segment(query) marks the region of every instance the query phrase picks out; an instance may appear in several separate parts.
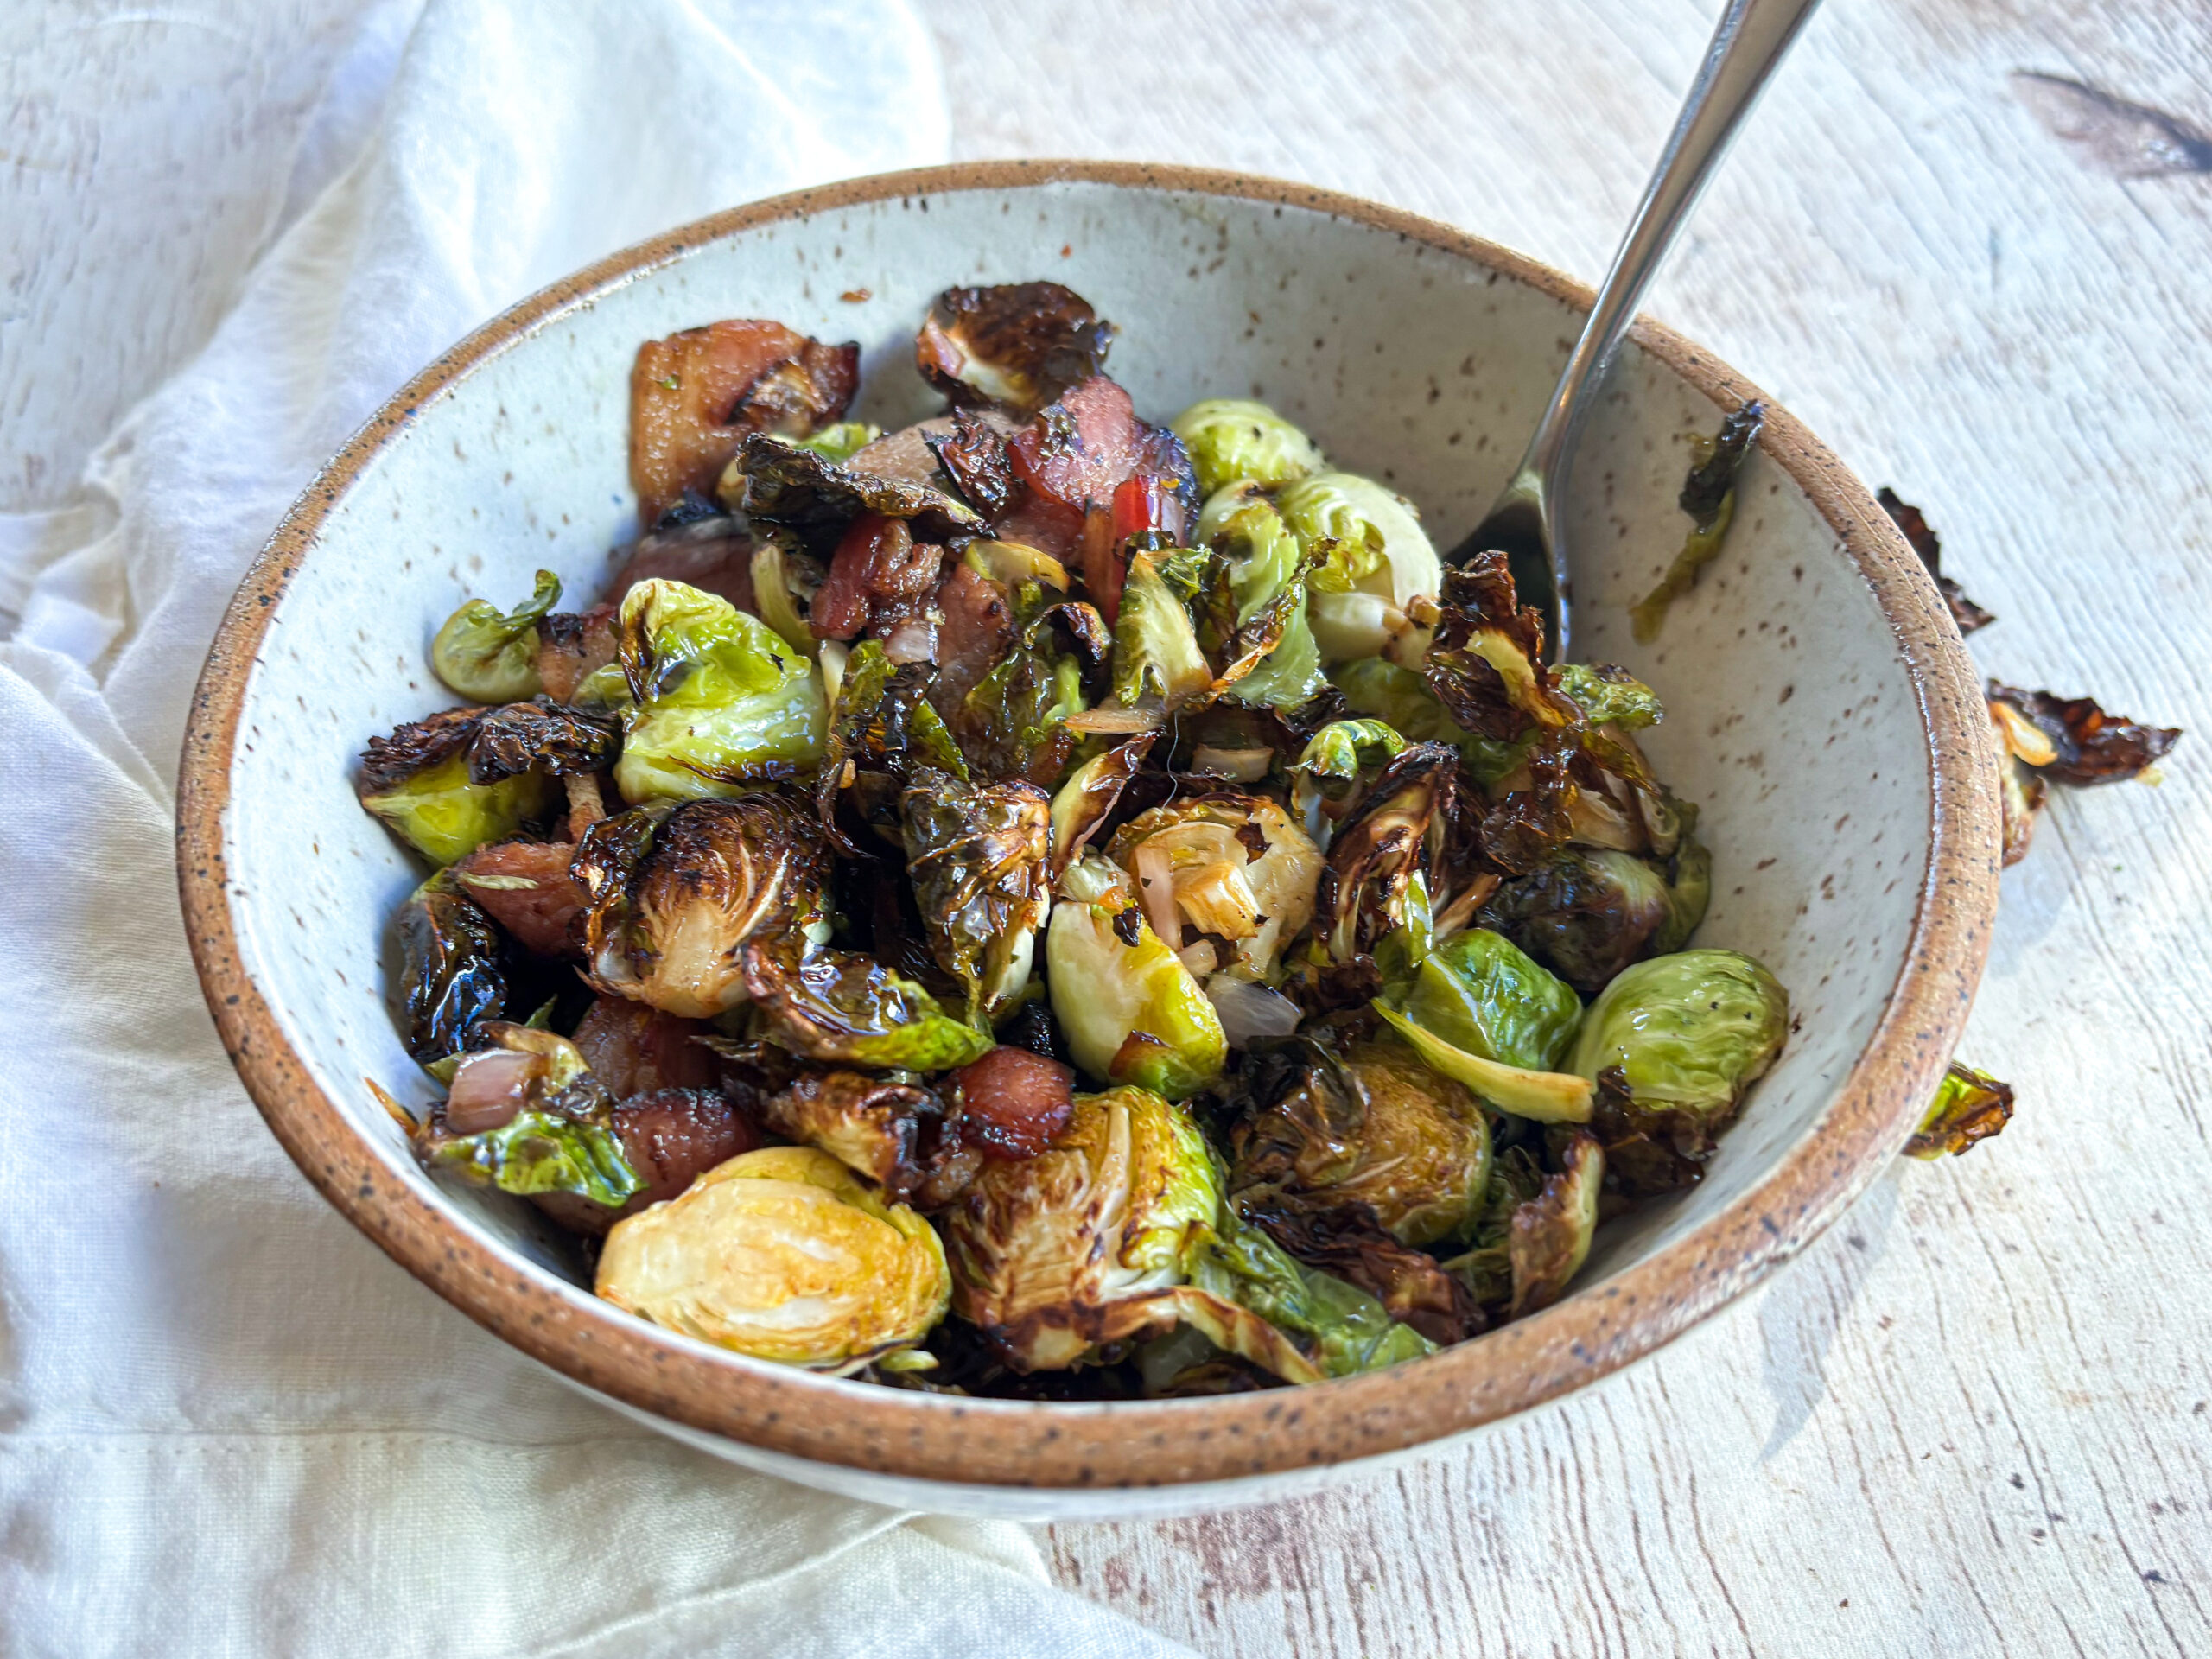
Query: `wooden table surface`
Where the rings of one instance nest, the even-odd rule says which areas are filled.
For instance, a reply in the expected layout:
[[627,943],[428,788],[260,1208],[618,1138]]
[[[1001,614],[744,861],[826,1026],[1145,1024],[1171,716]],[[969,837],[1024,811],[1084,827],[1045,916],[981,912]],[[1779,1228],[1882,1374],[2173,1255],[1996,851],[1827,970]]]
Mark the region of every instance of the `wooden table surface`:
[[[1871,483],[1891,482],[1944,533],[1950,571],[2002,620],[1973,641],[1989,672],[2190,730],[2162,784],[2062,794],[2012,872],[1966,1054],[2020,1086],[2015,1124],[1963,1160],[1901,1165],[1775,1283],[1614,1382],[1452,1452],[1320,1498],[1202,1520],[1052,1529],[1050,1554],[1067,1585],[1214,1655],[2212,1653],[2212,14],[2197,0],[2069,8],[2018,0],[1829,0],[1777,81],[1647,305],[1787,402]],[[1318,0],[1099,5],[924,0],[944,57],[957,156],[1099,156],[1231,165],[1374,196],[1466,227],[1589,276],[1600,271],[1711,25],[1713,0]],[[148,163],[102,150],[62,76],[103,74],[158,97],[165,72],[106,35],[69,60],[16,58],[7,86],[12,183],[1,317],[0,512],[61,505],[86,453],[130,401],[196,346],[238,277],[201,224],[132,227],[159,257],[99,265],[126,239],[96,223],[101,168]],[[308,97],[269,55],[257,81],[213,82],[237,132]],[[331,8],[289,3],[251,12],[239,39],[327,29]],[[2165,113],[2171,125],[2023,79],[2050,74]]]

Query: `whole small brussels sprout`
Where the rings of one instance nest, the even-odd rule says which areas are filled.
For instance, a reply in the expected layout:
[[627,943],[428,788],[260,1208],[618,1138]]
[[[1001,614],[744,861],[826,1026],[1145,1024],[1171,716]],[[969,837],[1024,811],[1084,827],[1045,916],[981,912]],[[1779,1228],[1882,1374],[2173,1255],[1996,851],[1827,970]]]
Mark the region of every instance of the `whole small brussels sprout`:
[[1490,1125],[1478,1103],[1465,1088],[1427,1066],[1411,1050],[1395,1042],[1363,1043],[1339,1056],[1318,1041],[1300,1037],[1255,1053],[1246,1071],[1250,1108],[1230,1132],[1235,1155],[1229,1184],[1241,1206],[1265,1201],[1367,1205],[1385,1230],[1404,1244],[1423,1245],[1460,1234],[1471,1223],[1486,1190],[1491,1159]]
[[623,796],[633,803],[657,798],[698,798],[734,795],[761,780],[788,776],[822,760],[827,714],[820,678],[812,663],[766,625],[717,596],[678,582],[657,579],[636,584],[624,598],[620,613],[620,661],[635,706],[624,712],[625,739],[614,777]]
[[1301,932],[1313,914],[1316,886],[1323,865],[1319,850],[1279,805],[1268,798],[1225,789],[1149,810],[1122,826],[1110,842],[1107,855],[1134,878],[1144,914],[1161,940],[1181,940],[1192,928],[1200,936],[1177,953],[1185,967],[1199,977],[1232,968],[1242,976],[1263,980],[1274,976],[1282,944]]
[[1185,1097],[1220,1075],[1226,1063],[1227,1042],[1217,1011],[1174,950],[1146,923],[1132,877],[1103,857],[1087,854],[1064,873],[1047,934],[1047,975],[1055,1014],[1078,1069],[1109,1083],[1130,1083],[1174,1099]]
[[905,1205],[887,1205],[831,1156],[811,1147],[772,1147],[741,1154],[702,1174],[679,1197],[617,1223],[601,1254],[595,1287],[598,1295],[654,1323],[757,1358],[841,1374],[914,1346],[943,1318],[951,1290],[944,1250],[931,1224]]
[[1581,1018],[1581,1004],[1573,991],[1496,932],[1476,928],[1432,949],[1402,984],[1389,988],[1375,1006],[1433,1068],[1459,1080],[1499,1109],[1544,1122],[1583,1122],[1591,1115],[1592,1086],[1587,1080],[1557,1071]]
[[1567,847],[1538,869],[1505,883],[1478,914],[1478,922],[1498,931],[1587,998],[1597,995],[1614,976],[1644,953],[1675,915],[1675,902],[1662,874],[1652,864],[1627,852]]
[[395,922],[402,960],[402,995],[406,1014],[405,1042],[410,1056],[426,1064],[461,1050],[468,1030],[480,1020],[497,1019],[504,1008],[507,988],[499,933],[487,915],[454,882],[450,870],[442,870],[410,896]]
[[1029,1160],[985,1164],[961,1204],[944,1217],[945,1240],[954,1274],[953,1305],[1016,1370],[1062,1370],[1082,1362],[1103,1345],[1165,1332],[1182,1316],[1171,1291],[1185,1281],[1185,1252],[1199,1229],[1212,1226],[1220,1211],[1218,1179],[1202,1134],[1181,1109],[1146,1088],[1126,1087],[1077,1097],[1072,1121],[1046,1151]]
[[1747,956],[1725,950],[1702,949],[1650,958],[1624,969],[1588,1007],[1570,1069],[1593,1082],[1616,1067],[1639,1108],[1687,1113],[1711,1130],[1732,1117],[1748,1085],[1766,1071],[1785,1042],[1789,1020],[1788,992],[1764,966]]
[[1320,450],[1305,433],[1262,403],[1245,399],[1205,399],[1185,409],[1170,425],[1189,453],[1201,493],[1210,496],[1231,482],[1245,479],[1271,487],[1320,472],[1326,464]]
[[459,695],[483,703],[512,703],[535,696],[543,689],[537,664],[539,639],[537,624],[553,609],[563,587],[554,572],[538,570],[532,595],[512,612],[502,613],[486,600],[473,598],[456,609],[439,628],[431,645],[431,664],[438,677]]

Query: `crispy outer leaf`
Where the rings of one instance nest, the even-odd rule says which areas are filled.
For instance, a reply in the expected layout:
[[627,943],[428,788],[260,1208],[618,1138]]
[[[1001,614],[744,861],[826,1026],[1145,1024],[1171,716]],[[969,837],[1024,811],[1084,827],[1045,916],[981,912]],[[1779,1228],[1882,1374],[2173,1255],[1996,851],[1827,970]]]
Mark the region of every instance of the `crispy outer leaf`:
[[1904,1148],[1908,1155],[1924,1160],[1965,1153],[1978,1142],[1998,1135],[2008,1125],[2015,1105],[2013,1087],[1955,1061],[1949,1066],[1927,1114]]
[[2169,752],[2183,734],[2179,728],[2158,728],[2107,714],[2091,698],[2062,699],[2047,691],[2019,690],[1991,681],[1987,689],[1991,699],[2008,705],[2048,737],[2056,758],[2038,770],[2053,781],[2080,786],[2124,780],[2138,776]]
[[1886,485],[1878,492],[1877,499],[1897,527],[1936,583],[1962,636],[1995,621],[1996,618],[1969,598],[1959,583],[1942,571],[1940,539],[1927,522],[1920,509],[1904,501]]
[[500,1017],[507,993],[498,932],[487,915],[455,885],[449,871],[442,870],[410,896],[395,924],[402,957],[401,988],[406,1016],[405,1041],[410,1056],[425,1064],[462,1049],[468,1031],[478,1020]]

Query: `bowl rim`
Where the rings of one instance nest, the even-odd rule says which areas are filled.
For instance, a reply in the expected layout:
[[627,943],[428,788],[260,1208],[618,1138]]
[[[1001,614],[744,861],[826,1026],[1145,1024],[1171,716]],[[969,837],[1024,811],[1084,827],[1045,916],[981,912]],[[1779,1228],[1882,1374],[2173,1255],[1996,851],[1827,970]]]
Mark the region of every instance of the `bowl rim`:
[[[272,1133],[326,1198],[410,1273],[495,1335],[575,1382],[694,1429],[802,1458],[955,1484],[1084,1489],[1220,1482],[1383,1455],[1465,1433],[1578,1389],[1652,1352],[1770,1275],[1844,1211],[1900,1148],[1953,1052],[1980,975],[1997,899],[1999,813],[1994,757],[1979,679],[1935,585],[1864,485],[1785,410],[1770,400],[1761,447],[1811,497],[1887,617],[1929,740],[1930,843],[1909,947],[1873,1034],[1812,1130],[1759,1184],[1672,1245],[1533,1316],[1410,1364],[1304,1388],[1188,1401],[1052,1404],[968,1399],[842,1382],[734,1356],[652,1325],[524,1264],[402,1182],[313,1080],[239,957],[225,860],[224,823],[242,704],[270,618],[331,512],[365,469],[445,389],[560,315],[736,232],[880,201],[1069,182],[1226,197],[1331,214],[1447,252],[1587,310],[1590,288],[1526,256],[1415,214],[1316,188],[1230,171],[1131,162],[1039,160],[970,162],[880,175],[798,191],[720,213],[615,253],[519,302],[447,351],[393,395],[312,480],[249,569],[221,621],[194,693],[181,758],[177,803],[178,877],[190,949],[224,1046]],[[1639,318],[1635,340],[1724,410],[1762,393],[1714,356],[1663,326]]]

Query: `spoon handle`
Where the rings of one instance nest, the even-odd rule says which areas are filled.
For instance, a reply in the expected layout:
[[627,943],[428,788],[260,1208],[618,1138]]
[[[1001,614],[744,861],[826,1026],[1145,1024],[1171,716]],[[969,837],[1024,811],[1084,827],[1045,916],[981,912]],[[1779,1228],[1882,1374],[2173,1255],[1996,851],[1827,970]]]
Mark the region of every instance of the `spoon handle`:
[[1575,437],[1596,397],[1616,349],[1653,276],[1735,132],[1817,0],[1728,0],[1681,111],[1522,461],[1519,475],[1545,479],[1550,503],[1565,499],[1565,469],[1573,453]]

